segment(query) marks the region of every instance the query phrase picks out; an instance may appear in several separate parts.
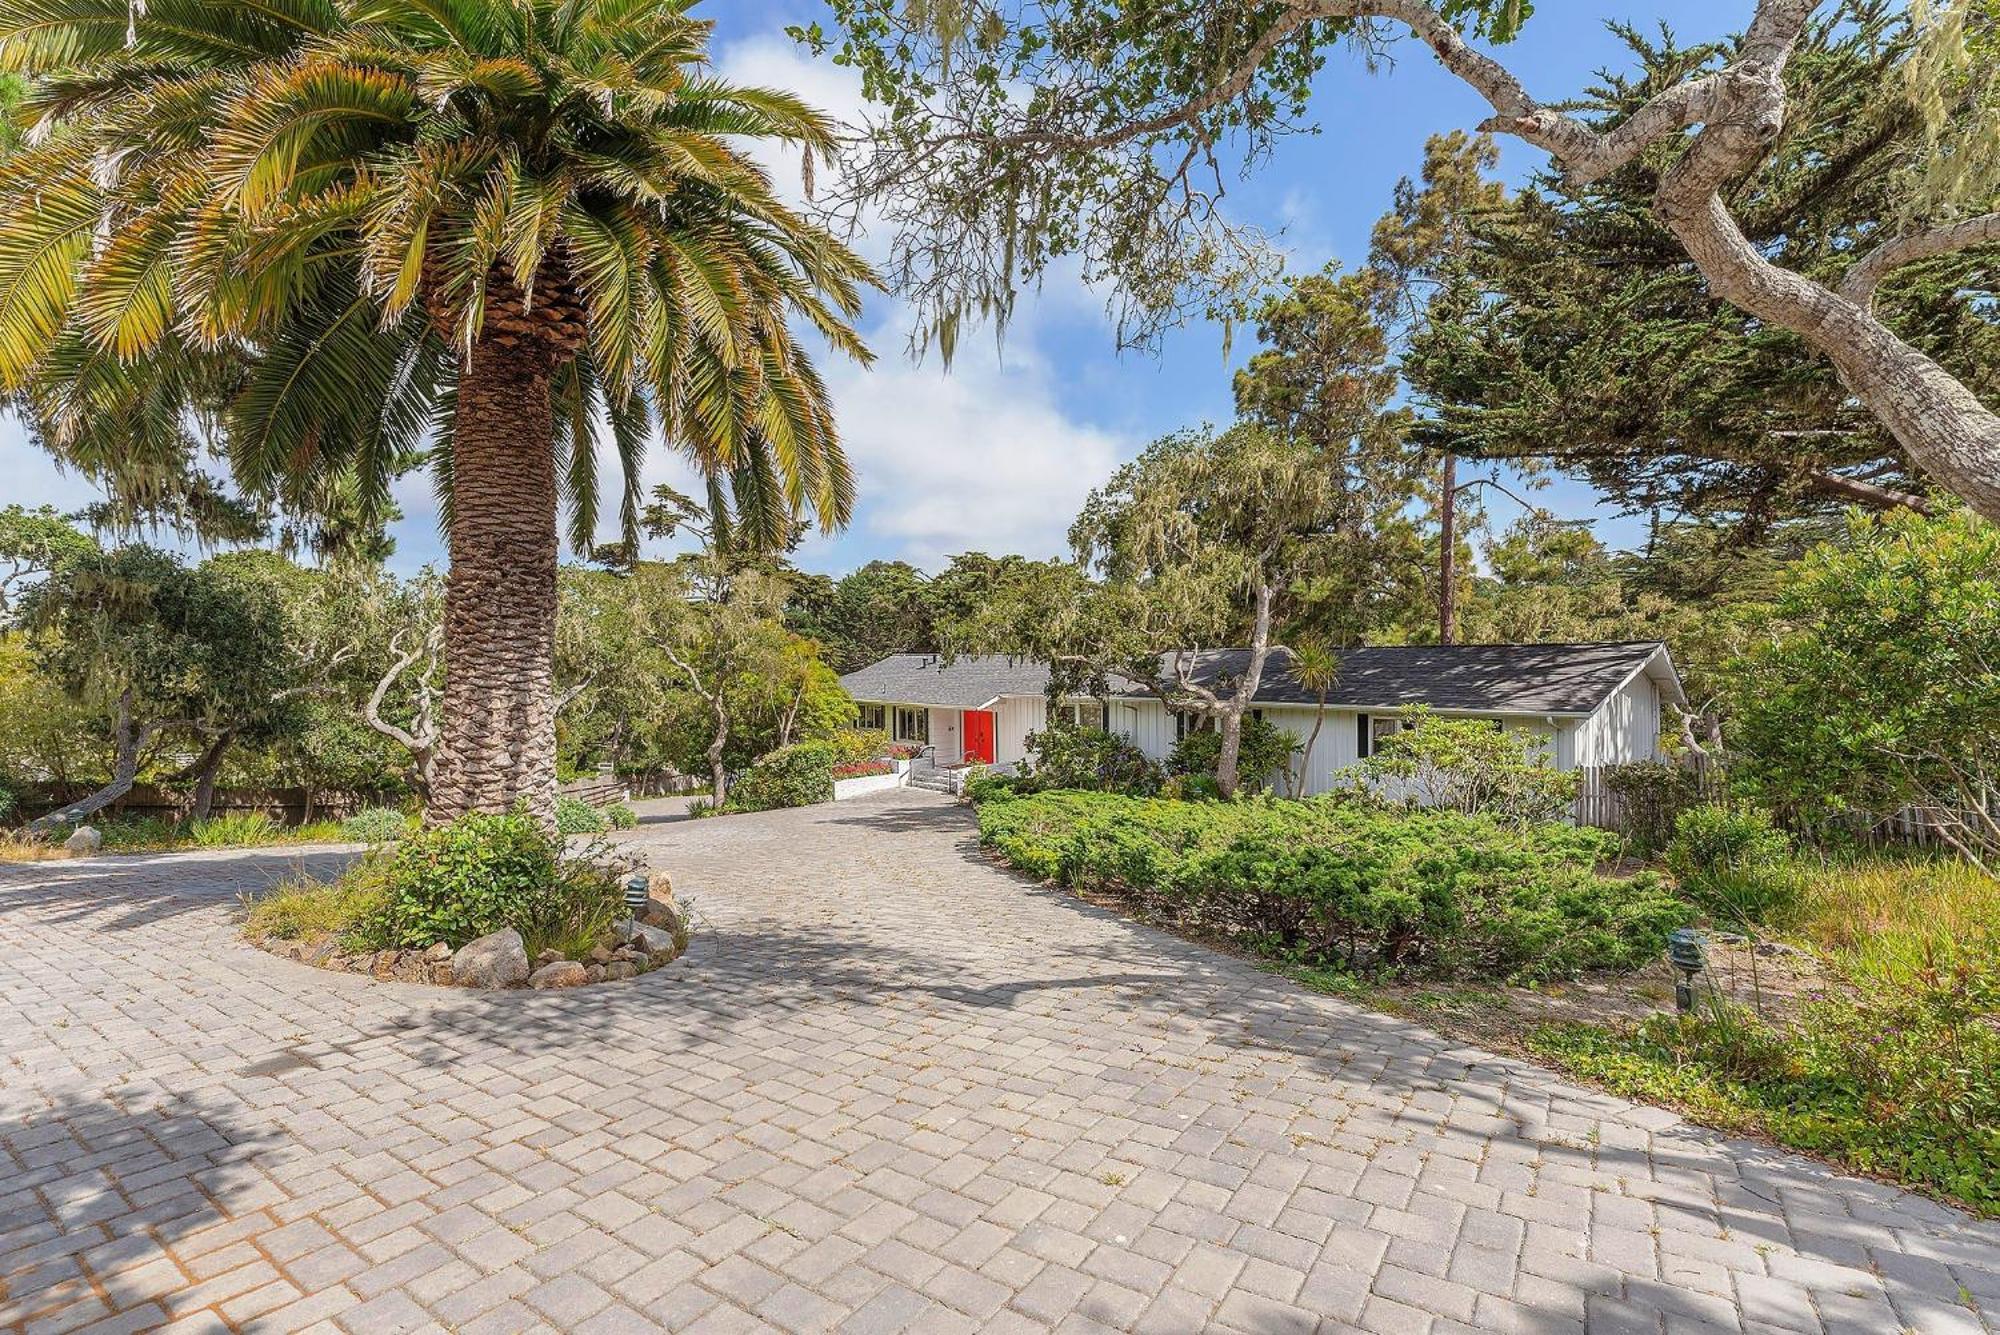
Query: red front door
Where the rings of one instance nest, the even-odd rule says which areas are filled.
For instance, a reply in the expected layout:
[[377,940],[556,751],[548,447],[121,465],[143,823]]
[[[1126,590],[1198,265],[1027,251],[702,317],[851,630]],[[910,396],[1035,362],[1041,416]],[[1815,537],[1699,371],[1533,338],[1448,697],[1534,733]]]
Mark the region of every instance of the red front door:
[[963,712],[963,750],[965,760],[993,764],[995,760],[995,716],[991,711],[967,710]]

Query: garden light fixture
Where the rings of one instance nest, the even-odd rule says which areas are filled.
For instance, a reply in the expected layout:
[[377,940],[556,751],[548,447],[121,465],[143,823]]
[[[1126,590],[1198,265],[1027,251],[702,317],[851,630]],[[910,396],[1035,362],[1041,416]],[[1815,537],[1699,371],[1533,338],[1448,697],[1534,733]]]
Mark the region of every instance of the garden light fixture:
[[650,877],[646,871],[637,871],[627,876],[623,884],[623,897],[626,908],[636,917],[646,906],[650,897]]
[[1704,940],[1700,932],[1684,928],[1671,933],[1668,944],[1668,959],[1677,972],[1675,987],[1675,998],[1677,1010],[1682,1013],[1690,1012],[1694,1005],[1694,979],[1705,968]]

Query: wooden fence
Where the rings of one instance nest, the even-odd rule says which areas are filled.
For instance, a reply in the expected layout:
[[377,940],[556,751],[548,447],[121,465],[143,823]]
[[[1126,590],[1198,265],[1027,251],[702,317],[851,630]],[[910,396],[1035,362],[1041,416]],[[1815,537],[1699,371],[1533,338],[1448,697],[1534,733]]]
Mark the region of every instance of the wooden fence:
[[[1846,836],[1873,847],[1900,846],[1949,849],[1953,846],[1942,831],[1978,826],[1981,818],[1974,810],[1905,807],[1884,817],[1864,812],[1850,812],[1839,822]],[[1576,823],[1631,834],[1631,820],[1624,801],[1607,780],[1608,771],[1617,767],[1585,767],[1573,813]],[[1689,767],[1694,776],[1690,799],[1694,802],[1718,802],[1728,796],[1725,775],[1718,765],[1699,763]],[[2000,820],[2000,792],[1989,796],[1985,819]],[[1805,839],[1825,838],[1827,830],[1796,829],[1792,832]]]
[[[380,793],[352,792],[296,787],[217,788],[211,804],[211,817],[260,811],[282,824],[295,825],[317,820],[339,820],[369,806],[396,805],[400,798]],[[192,785],[168,787],[150,784],[137,784],[105,810],[104,815],[179,821],[186,816],[192,802]],[[21,795],[18,816],[30,820],[90,794],[96,787],[81,785],[70,788],[31,790]]]

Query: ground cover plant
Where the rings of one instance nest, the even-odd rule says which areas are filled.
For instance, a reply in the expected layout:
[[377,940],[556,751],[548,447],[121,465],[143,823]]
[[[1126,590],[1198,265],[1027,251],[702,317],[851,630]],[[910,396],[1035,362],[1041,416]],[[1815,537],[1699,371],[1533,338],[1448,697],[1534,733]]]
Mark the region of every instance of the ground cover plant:
[[1855,1169],[1892,1178],[1989,1214],[2000,1214],[2000,884],[1967,861],[1904,853],[1799,854],[1761,811],[1699,806],[1682,814],[1665,856],[1685,887],[1718,926],[1810,956],[1823,981],[1794,1004],[1776,1004],[1758,988],[1740,1001],[1710,991],[1691,1015],[1658,1014],[1631,1026],[1572,1022],[1541,1027],[1528,1037],[1527,1048],[1567,1070],[1628,1095],[1674,1104],[1709,1124],[1761,1134]]
[[1631,968],[1657,957],[1669,932],[1690,920],[1690,908],[1653,872],[1618,879],[1598,870],[1617,848],[1617,839],[1603,832],[1556,824],[1516,828],[1484,816],[1442,811],[1386,811],[1355,800],[1192,802],[1079,792],[1052,792],[987,801],[978,809],[982,842],[1022,870],[1080,890],[1115,892],[1183,925],[1231,936],[1269,955],[1301,963],[1375,972],[1410,971],[1527,981],[1570,976],[1589,969]]

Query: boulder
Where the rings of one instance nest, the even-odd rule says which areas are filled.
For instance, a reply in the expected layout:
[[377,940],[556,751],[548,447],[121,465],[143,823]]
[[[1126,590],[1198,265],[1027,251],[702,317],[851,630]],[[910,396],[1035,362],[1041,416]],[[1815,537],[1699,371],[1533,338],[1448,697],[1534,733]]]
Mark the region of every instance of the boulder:
[[614,939],[622,946],[629,946],[633,940],[636,930],[640,925],[634,918],[625,918],[614,923],[612,930]]
[[585,967],[574,961],[563,960],[542,966],[528,977],[528,986],[539,989],[555,989],[575,987],[588,981]]
[[635,934],[633,944],[650,956],[672,958],[679,954],[679,943],[675,934],[657,927],[641,926]]
[[386,949],[376,953],[372,958],[369,970],[377,979],[388,979],[392,976],[401,956],[401,952],[393,949]]
[[65,850],[73,854],[84,855],[94,854],[101,850],[103,843],[102,833],[94,827],[80,824],[64,843]]
[[428,963],[435,964],[449,961],[454,953],[451,947],[446,943],[441,941],[433,944],[423,953],[423,959]]
[[593,963],[584,967],[585,973],[585,981],[593,983],[603,982],[605,978],[605,966]]
[[634,963],[628,960],[616,960],[604,966],[604,976],[607,981],[621,981],[637,976],[638,968]]
[[395,963],[392,970],[392,977],[399,982],[423,983],[429,980],[431,965],[424,952],[404,951]]
[[552,948],[545,948],[535,956],[533,963],[536,968],[561,961],[566,957],[559,951]]
[[657,892],[638,913],[638,921],[644,925],[664,928],[672,932],[684,924],[685,919],[677,905],[671,898],[660,898]]
[[588,959],[591,964],[604,965],[610,963],[613,957],[613,950],[605,945],[600,944],[593,947],[589,954]]
[[505,928],[469,942],[451,957],[450,966],[453,976],[460,985],[484,988],[500,988],[517,986],[527,981],[531,972],[524,944],[519,932],[511,928]]

